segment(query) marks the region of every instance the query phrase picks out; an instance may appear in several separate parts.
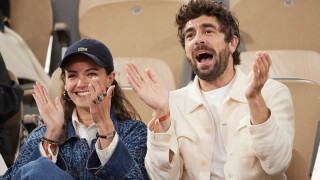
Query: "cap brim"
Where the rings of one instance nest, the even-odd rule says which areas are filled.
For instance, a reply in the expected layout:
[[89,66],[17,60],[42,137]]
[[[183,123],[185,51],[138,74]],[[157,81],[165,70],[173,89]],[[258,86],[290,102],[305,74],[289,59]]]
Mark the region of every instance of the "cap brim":
[[92,55],[85,52],[76,52],[72,53],[63,58],[62,62],[61,60],[60,68],[64,68],[68,63],[68,62],[72,56],[79,55],[84,55],[88,57],[95,62],[98,66],[103,67],[105,66],[105,64],[101,62],[98,58]]

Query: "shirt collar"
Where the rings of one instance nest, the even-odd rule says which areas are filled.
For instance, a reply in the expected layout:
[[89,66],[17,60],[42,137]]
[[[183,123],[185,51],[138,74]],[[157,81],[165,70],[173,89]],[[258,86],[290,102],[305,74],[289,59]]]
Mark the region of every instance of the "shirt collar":
[[[235,68],[235,76],[233,80],[234,81],[231,85],[231,86],[224,102],[225,102],[231,99],[243,103],[247,103],[247,100],[245,96],[245,92],[247,83],[247,79],[246,75],[242,72],[241,72],[240,68],[236,67]],[[204,105],[205,102],[201,94],[201,90],[199,84],[199,78],[196,76],[193,83],[188,87],[189,89],[187,97],[186,112],[190,113],[196,109]]]

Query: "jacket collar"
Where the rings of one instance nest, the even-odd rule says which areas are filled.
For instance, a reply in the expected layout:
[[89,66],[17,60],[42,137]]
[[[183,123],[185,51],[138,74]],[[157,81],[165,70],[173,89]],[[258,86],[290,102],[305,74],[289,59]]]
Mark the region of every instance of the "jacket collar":
[[[235,67],[235,77],[234,81],[231,86],[226,98],[227,99],[223,102],[226,102],[232,99],[241,103],[247,103],[247,100],[245,96],[245,92],[247,84],[247,78],[245,74],[237,67]],[[201,90],[199,84],[199,78],[196,76],[193,83],[188,87],[189,89],[187,97],[186,112],[189,113],[202,106],[206,103],[205,102],[202,96]]]
[[234,82],[233,83],[228,94],[229,98],[239,102],[242,103],[248,103],[246,98],[245,95],[246,88],[248,79],[246,75],[241,71],[239,67],[235,67],[235,72],[236,70]]

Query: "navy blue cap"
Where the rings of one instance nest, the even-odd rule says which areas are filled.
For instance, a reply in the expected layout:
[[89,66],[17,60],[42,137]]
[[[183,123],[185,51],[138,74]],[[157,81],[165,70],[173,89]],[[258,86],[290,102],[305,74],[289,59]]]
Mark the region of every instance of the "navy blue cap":
[[60,67],[61,68],[65,67],[69,58],[70,59],[71,56],[78,55],[85,55],[89,57],[91,59],[99,66],[104,68],[109,67],[107,68],[113,71],[114,69],[113,62],[113,58],[109,50],[104,44],[97,40],[93,39],[82,39],[69,46],[61,62]]

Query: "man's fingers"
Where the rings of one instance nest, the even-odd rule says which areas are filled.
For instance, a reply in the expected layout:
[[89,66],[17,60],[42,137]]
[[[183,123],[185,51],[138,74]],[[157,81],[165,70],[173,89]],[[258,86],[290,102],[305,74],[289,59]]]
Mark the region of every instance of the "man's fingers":
[[126,67],[127,75],[129,75],[131,79],[131,82],[135,84],[135,86],[140,87],[142,83],[142,81],[143,77],[142,79],[138,73],[137,73],[135,68],[134,68],[132,64],[128,63],[127,63]]
[[141,73],[140,72],[135,63],[132,62],[131,64],[134,70],[134,73],[136,73],[138,77],[139,77],[141,81],[144,81],[145,79],[143,74]]
[[159,80],[158,77],[151,68],[147,68],[146,71],[146,72],[148,76],[154,83],[159,84]]

